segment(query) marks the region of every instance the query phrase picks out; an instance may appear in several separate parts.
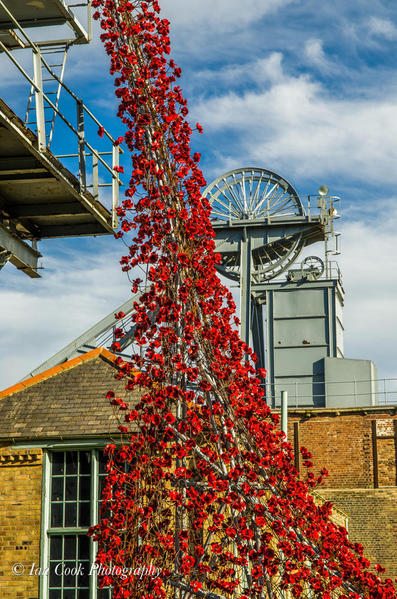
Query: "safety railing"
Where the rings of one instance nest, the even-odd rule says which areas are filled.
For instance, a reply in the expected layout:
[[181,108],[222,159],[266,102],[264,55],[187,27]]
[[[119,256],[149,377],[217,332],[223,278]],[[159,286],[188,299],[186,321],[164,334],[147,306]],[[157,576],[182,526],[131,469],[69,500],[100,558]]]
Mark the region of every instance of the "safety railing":
[[[62,153],[53,152],[57,158],[76,161],[64,165],[79,179],[81,193],[92,189],[92,195],[112,211],[112,226],[117,227],[116,209],[119,202],[119,188],[121,184],[118,171],[120,155],[124,150],[86,105],[64,82],[54,71],[43,56],[39,43],[33,41],[4,3],[0,0],[0,7],[5,11],[23,40],[25,47],[32,49],[33,61],[33,75],[29,74],[13,52],[0,40],[0,49],[10,60],[19,72],[32,87],[34,98],[35,118],[27,125],[32,125],[37,135],[38,150],[43,153],[49,151],[47,138],[49,134],[46,129],[46,110],[51,110],[66,129],[59,131],[55,137],[55,148],[63,149]],[[63,102],[52,100],[43,88],[43,71],[62,88],[65,96]],[[108,200],[108,194],[103,193],[103,197],[99,197],[99,188],[112,187],[111,201]],[[91,159],[91,169],[88,168],[88,159]],[[74,6],[87,4],[75,2]],[[69,147],[71,151],[63,152]]]
[[327,280],[338,280],[342,285],[342,273],[336,260],[324,260],[316,256],[309,256],[300,262],[295,262],[290,270],[272,279],[272,282],[278,282],[286,279],[292,282],[296,281],[309,280],[311,281],[316,280],[322,281]]
[[363,405],[397,405],[397,378],[380,378],[376,379],[355,379],[340,381],[284,382],[280,381],[274,384],[265,383],[266,395],[275,407],[279,407],[280,403],[281,391],[287,391],[289,408],[310,407],[322,407],[330,404],[342,407],[347,404],[351,407],[359,407]]

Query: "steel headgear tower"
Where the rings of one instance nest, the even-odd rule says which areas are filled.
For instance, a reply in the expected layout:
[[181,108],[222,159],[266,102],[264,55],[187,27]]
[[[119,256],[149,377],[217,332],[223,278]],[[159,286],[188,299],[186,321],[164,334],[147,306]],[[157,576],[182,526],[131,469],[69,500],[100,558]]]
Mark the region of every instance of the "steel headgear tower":
[[[372,386],[364,385],[357,404],[357,396],[353,398],[347,384],[338,387],[341,377],[355,369],[358,379],[373,379],[375,375],[374,364],[360,360],[343,360],[343,323],[342,319],[344,295],[339,268],[329,260],[330,255],[338,253],[338,237],[334,231],[334,220],[338,215],[334,205],[340,198],[328,195],[328,189],[324,186],[319,189],[315,207],[311,206],[311,200],[304,206],[293,186],[278,174],[262,168],[247,167],[231,171],[215,179],[203,192],[212,204],[212,224],[216,233],[217,250],[223,258],[218,272],[240,286],[240,334],[247,344],[252,343],[260,366],[268,369],[267,394],[274,408],[278,404],[281,390],[288,390],[291,403],[298,406],[347,405],[372,405],[377,398]],[[303,250],[317,241],[323,244],[324,260],[317,256],[307,256],[300,264],[296,264]]]

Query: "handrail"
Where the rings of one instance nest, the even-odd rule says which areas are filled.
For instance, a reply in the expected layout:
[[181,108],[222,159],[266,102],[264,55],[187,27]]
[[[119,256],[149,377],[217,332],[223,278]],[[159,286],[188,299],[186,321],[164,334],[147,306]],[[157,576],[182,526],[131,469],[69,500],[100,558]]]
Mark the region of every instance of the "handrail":
[[[56,106],[43,91],[25,71],[14,58],[9,50],[4,45],[0,40],[0,46],[6,53],[20,71],[31,84],[37,92],[41,93],[43,97],[49,105],[60,117],[69,128],[75,133],[77,137],[81,137],[79,133]],[[115,173],[100,156],[100,155],[84,138],[83,142],[99,159],[105,167],[111,173],[114,178],[118,178]],[[114,143],[116,142],[111,135],[107,132],[106,133],[110,140]],[[70,92],[74,99],[80,102],[80,100],[71,92]],[[99,121],[95,118],[95,122],[101,126]],[[66,85],[64,86],[67,91],[69,91]],[[88,111],[90,115],[92,114]],[[121,147],[120,150],[122,152]]]
[[[82,193],[89,187],[93,187],[97,191],[99,187],[112,186],[112,227],[117,228],[117,219],[116,210],[119,199],[119,186],[123,184],[120,180],[118,171],[119,161],[119,154],[125,152],[118,142],[84,103],[54,71],[42,55],[38,44],[33,41],[11,12],[4,4],[3,0],[0,0],[0,5],[16,28],[22,35],[27,44],[32,49],[34,62],[34,73],[32,78],[6,45],[0,40],[0,48],[12,62],[23,76],[31,85],[36,97],[36,120],[38,143],[39,150],[43,152],[47,150],[47,140],[46,136],[44,110],[46,106],[50,107],[54,112],[76,137],[78,144],[78,154],[61,154],[57,157],[79,157],[79,163],[78,167],[80,184]],[[76,102],[77,124],[75,127],[70,120],[48,96],[43,89],[41,70],[44,66],[50,75],[69,95]],[[84,130],[84,117],[85,113],[101,131],[101,137],[105,136],[112,144],[112,152],[98,152],[85,137]],[[98,162],[102,165],[111,176],[112,183],[98,183]],[[92,170],[93,185],[88,186],[86,179],[86,166],[85,162],[86,156],[92,156],[93,161]],[[112,163],[110,166],[103,157],[112,155]]]
[[[280,389],[288,391],[289,404],[289,408],[297,408],[318,407],[312,404],[316,400],[323,400],[324,405],[326,399],[335,399],[349,396],[354,398],[356,404],[359,397],[371,397],[377,400],[377,405],[397,405],[397,377],[392,377],[388,378],[366,379],[355,379],[335,381],[301,381],[285,382],[280,380],[275,383],[266,382],[262,385],[266,390],[269,397],[278,397]],[[340,392],[340,390],[335,388],[336,385],[343,385],[347,387],[344,392]],[[312,392],[317,387],[324,386],[324,392]],[[368,385],[365,390],[360,389],[360,385]],[[386,388],[391,384],[393,388]]]

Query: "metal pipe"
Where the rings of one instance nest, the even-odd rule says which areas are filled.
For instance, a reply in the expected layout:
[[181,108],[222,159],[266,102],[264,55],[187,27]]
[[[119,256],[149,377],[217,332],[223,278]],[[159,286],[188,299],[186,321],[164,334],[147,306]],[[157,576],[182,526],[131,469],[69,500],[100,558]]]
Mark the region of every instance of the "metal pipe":
[[288,439],[288,392],[286,391],[281,391],[281,429],[283,433],[284,431],[285,437],[285,441],[289,440]]
[[119,173],[113,169],[120,167],[119,166],[119,145],[113,145],[113,149],[112,166],[113,175],[116,174],[116,177],[113,176],[112,181],[112,226],[115,230],[118,226],[118,221],[117,208],[119,204]]
[[84,119],[84,115],[83,104],[82,100],[76,101],[77,115],[78,146],[79,160],[79,170],[80,190],[85,192],[86,188],[86,177],[85,142]]
[[243,236],[240,242],[240,335],[242,340],[248,345],[250,344],[251,318],[252,320],[251,309],[251,241],[246,228],[244,226]]
[[34,81],[36,85],[35,94],[35,104],[36,120],[37,132],[38,148],[40,152],[45,152],[47,144],[46,139],[46,132],[44,110],[44,98],[41,65],[41,57],[40,50],[36,50],[38,51],[33,53],[34,77]]
[[[56,154],[56,158],[75,158],[79,156],[80,155],[76,153],[74,154]],[[111,151],[107,152],[96,152],[95,150],[95,155],[112,155],[112,153]],[[93,152],[85,152],[85,155],[86,157],[94,155],[91,153]]]

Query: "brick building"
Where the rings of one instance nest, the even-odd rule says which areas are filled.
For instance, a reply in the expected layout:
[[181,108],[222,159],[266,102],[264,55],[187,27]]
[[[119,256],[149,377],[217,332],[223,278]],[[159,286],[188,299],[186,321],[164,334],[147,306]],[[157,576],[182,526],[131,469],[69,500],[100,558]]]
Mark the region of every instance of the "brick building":
[[[117,371],[112,353],[100,348],[0,392],[0,587],[2,599],[109,599],[108,590],[97,590],[95,572],[88,576],[96,548],[85,534],[91,521],[97,517],[103,479],[105,475],[102,449],[110,441],[118,438],[116,417],[105,396],[110,387],[122,395],[125,382],[112,379]],[[289,413],[289,441],[297,448],[302,445],[312,451],[318,470],[325,465],[331,473],[320,492],[325,499],[333,501],[348,516],[350,538],[365,545],[368,558],[383,563],[389,576],[397,577],[397,488],[396,483],[397,407],[338,409],[292,409]],[[63,563],[66,567],[55,576],[38,576],[52,563]],[[67,574],[80,563],[87,564],[83,574]],[[300,466],[296,451],[296,466]]]
[[[101,496],[101,482],[105,476],[102,449],[110,441],[117,438],[117,421],[105,395],[109,388],[122,392],[124,387],[122,382],[112,380],[116,370],[111,353],[103,349],[96,349],[86,354],[60,365],[0,393],[0,595],[2,599],[106,599],[110,596],[108,590],[96,590],[96,575],[88,576],[90,565],[94,560],[94,546],[85,534],[91,521],[95,521]],[[52,563],[65,563],[65,571],[53,576],[39,576],[38,567],[45,568]],[[67,567],[71,570],[80,563],[86,565],[83,576],[67,574]]]
[[331,501],[348,515],[349,538],[364,545],[367,557],[373,562],[379,562],[386,570],[386,576],[397,578],[397,406],[376,406],[378,407],[331,409],[318,408],[312,409],[290,409],[289,414],[288,440],[294,446],[296,465],[300,469],[298,447],[303,446],[313,453],[314,471],[317,475],[322,466],[329,470],[329,474],[323,486],[318,490],[322,497]]

